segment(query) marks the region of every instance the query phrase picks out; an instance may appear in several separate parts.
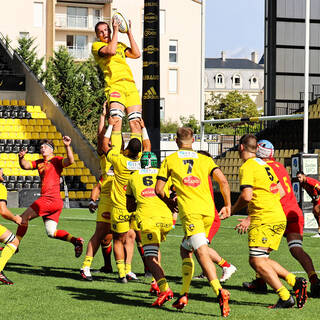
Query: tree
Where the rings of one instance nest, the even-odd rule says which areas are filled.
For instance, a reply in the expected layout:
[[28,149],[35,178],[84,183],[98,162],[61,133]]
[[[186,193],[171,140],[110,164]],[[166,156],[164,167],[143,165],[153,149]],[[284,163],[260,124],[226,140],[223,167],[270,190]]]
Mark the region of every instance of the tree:
[[200,132],[200,127],[199,122],[195,117],[194,115],[191,115],[187,117],[180,116],[180,120],[183,126],[185,127],[189,127],[193,129],[193,131],[195,134]]
[[18,39],[18,47],[16,51],[23,59],[24,61],[36,76],[38,78],[41,80],[43,79],[43,68],[42,70],[43,65],[44,57],[43,57],[39,59],[37,55],[37,47],[38,46],[34,45],[35,38],[26,37],[22,37]]
[[176,133],[179,126],[178,122],[174,121],[173,121],[170,119],[166,121],[161,121],[160,124],[160,129],[161,133]]
[[[205,119],[224,119],[235,118],[252,117],[256,117],[261,114],[258,112],[256,104],[251,100],[247,93],[243,95],[237,91],[230,91],[225,97],[221,95],[216,95],[212,94],[211,99],[206,103],[205,112]],[[205,132],[210,133],[217,133],[234,134],[234,127],[239,126],[239,123],[233,123],[231,124],[225,124],[217,125],[205,124]]]

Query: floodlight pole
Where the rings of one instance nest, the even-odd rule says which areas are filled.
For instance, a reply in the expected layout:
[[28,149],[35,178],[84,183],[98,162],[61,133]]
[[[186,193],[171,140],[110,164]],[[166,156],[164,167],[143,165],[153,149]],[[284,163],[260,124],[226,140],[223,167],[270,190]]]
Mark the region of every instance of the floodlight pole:
[[205,105],[204,88],[204,84],[205,62],[205,15],[206,1],[202,0],[201,5],[201,56],[200,87],[200,149],[203,149],[204,143],[204,123],[203,123],[205,116]]
[[305,80],[304,85],[305,83],[304,90],[304,111],[303,132],[303,151],[304,153],[308,153],[308,119],[309,97],[309,48],[310,26],[310,0],[306,0],[305,2],[306,6],[305,21],[305,72],[304,76]]

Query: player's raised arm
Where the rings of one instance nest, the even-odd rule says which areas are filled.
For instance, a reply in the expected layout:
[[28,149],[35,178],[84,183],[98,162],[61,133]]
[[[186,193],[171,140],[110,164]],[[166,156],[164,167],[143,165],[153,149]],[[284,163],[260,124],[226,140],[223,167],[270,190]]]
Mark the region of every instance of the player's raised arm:
[[71,149],[71,138],[68,136],[64,136],[63,139],[63,143],[65,147],[67,155],[67,158],[64,158],[63,161],[63,167],[67,167],[73,164],[74,162],[74,158],[73,153]]
[[[101,151],[104,153],[108,153],[108,152],[111,148],[111,146],[110,141],[113,130],[116,125],[120,120],[118,117],[109,117],[108,120],[108,127],[104,135],[104,136],[101,147]],[[119,151],[120,154],[120,147],[119,149],[118,147],[114,149]]]
[[127,34],[129,39],[130,44],[130,48],[128,48],[125,52],[127,57],[129,58],[136,59],[141,57],[141,53],[139,48],[135,40],[134,39],[131,29],[131,20],[129,20],[129,26]]
[[143,152],[151,152],[151,142],[149,138],[148,133],[143,120],[142,118],[137,119],[141,127],[142,135],[142,142]]
[[27,148],[22,148],[24,149],[21,149],[18,155],[19,160],[19,164],[22,169],[27,170],[32,170],[33,168],[30,162],[31,161],[28,161],[24,159],[25,155],[28,151]]

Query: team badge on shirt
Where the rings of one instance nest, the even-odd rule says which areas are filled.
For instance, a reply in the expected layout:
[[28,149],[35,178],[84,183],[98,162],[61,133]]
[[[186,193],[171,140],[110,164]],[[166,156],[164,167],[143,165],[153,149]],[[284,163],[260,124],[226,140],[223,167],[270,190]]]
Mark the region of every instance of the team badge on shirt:
[[266,243],[268,239],[265,237],[262,238],[262,243]]
[[150,232],[148,235],[147,233],[147,238],[150,240],[152,240],[152,234]]
[[189,230],[192,231],[193,231],[195,227],[194,224],[190,224],[188,227]]

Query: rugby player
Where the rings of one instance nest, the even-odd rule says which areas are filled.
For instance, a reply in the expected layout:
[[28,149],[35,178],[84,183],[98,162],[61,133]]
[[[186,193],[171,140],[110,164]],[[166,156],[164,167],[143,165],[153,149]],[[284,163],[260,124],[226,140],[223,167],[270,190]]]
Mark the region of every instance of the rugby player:
[[63,169],[73,164],[74,162],[74,158],[71,147],[71,138],[67,136],[63,136],[63,143],[65,147],[67,158],[64,158],[60,156],[54,156],[54,145],[52,141],[47,139],[41,141],[40,152],[43,158],[35,161],[28,161],[24,159],[27,149],[24,149],[19,152],[19,164],[22,169],[27,170],[38,170],[41,181],[41,194],[39,198],[21,215],[22,221],[21,225],[18,227],[16,235],[20,241],[27,232],[29,220],[39,217],[42,217],[48,237],[70,242],[74,245],[75,255],[78,259],[82,253],[84,240],[80,237],[76,237],[64,230],[57,229],[57,227],[63,206],[63,201],[60,195],[60,179]]
[[[275,161],[273,157],[274,153],[274,147],[272,143],[267,140],[258,141],[257,157],[262,159],[272,168],[278,179],[285,193],[281,200],[281,204],[287,219],[287,224],[285,232],[284,232],[291,255],[298,261],[307,273],[311,286],[311,297],[319,297],[320,293],[320,283],[311,258],[304,250],[302,245],[304,221],[303,213],[298,204],[292,187],[290,178],[286,169],[281,163]],[[262,278],[259,277],[251,282],[243,282],[243,286],[249,290],[257,291],[262,293],[267,292],[267,287]]]
[[[4,284],[11,285],[14,283],[6,277],[3,271],[8,261],[13,255],[16,251],[19,244],[19,241],[15,235],[9,230],[5,227],[0,224],[0,242],[6,244],[1,253],[0,258],[0,282]],[[4,180],[3,169],[0,168],[0,213],[3,218],[14,222],[20,226],[22,220],[19,215],[13,215],[7,207],[7,191],[6,187],[1,183],[5,181]]]
[[140,133],[140,126],[135,120],[141,117],[141,100],[130,68],[125,59],[130,58],[135,59],[139,58],[141,54],[132,34],[131,27],[131,21],[129,21],[129,28],[127,33],[130,44],[130,47],[118,41],[118,35],[119,29],[118,22],[115,18],[112,22],[113,33],[111,35],[111,30],[109,26],[106,22],[98,22],[95,26],[96,36],[98,40],[92,44],[92,53],[96,61],[104,75],[105,85],[105,92],[110,110],[110,116],[119,118],[120,120],[115,126],[115,131],[121,131],[122,119],[127,112],[131,132]]
[[[137,226],[131,225],[131,220],[135,220],[133,214],[128,212],[126,205],[126,190],[129,177],[132,172],[140,168],[141,148],[142,148],[141,141],[133,136],[139,136],[136,134],[131,134],[131,138],[126,148],[123,153],[112,148],[109,151],[104,145],[103,147],[107,160],[112,164],[114,171],[114,181],[112,186],[111,195],[112,206],[111,215],[111,227],[113,234],[114,252],[119,278],[116,280],[121,283],[127,283],[127,280],[135,280],[134,274],[131,275],[131,264],[127,263],[125,266],[125,259],[129,254],[132,259],[135,236],[130,237],[128,232],[132,233],[131,226],[137,230]],[[143,150],[151,150],[151,145],[143,120],[141,119],[135,121],[140,125],[140,133],[142,130]],[[127,241],[127,248],[130,243],[130,251],[124,249],[124,245]]]
[[[161,241],[165,241],[167,233],[172,229],[172,214],[167,205],[156,196],[154,189],[159,169],[157,169],[158,163],[156,155],[152,152],[144,151],[140,160],[142,168],[132,173],[129,179],[126,192],[127,202],[127,207],[128,211],[134,210],[137,223],[141,233],[141,238],[144,252],[145,260],[147,266],[155,280],[152,282],[150,292],[160,293],[158,297],[152,306],[162,306],[167,299],[173,297],[173,293],[169,286],[160,263],[160,251],[159,249]],[[166,194],[169,195],[169,189]]]
[[[218,297],[218,300],[221,311],[221,315],[225,317],[229,315],[230,309],[228,304],[230,293],[226,290],[222,288],[220,283],[217,278],[215,266],[209,256],[207,238],[211,226],[214,219],[215,209],[209,187],[208,176],[212,175],[214,180],[218,182],[224,199],[225,205],[220,212],[230,215],[230,189],[227,181],[224,176],[218,168],[213,159],[193,151],[192,146],[194,141],[192,128],[182,127],[177,130],[176,142],[178,146],[179,150],[165,158],[162,164],[158,175],[155,189],[156,193],[162,201],[167,201],[167,197],[165,193],[165,187],[166,183],[170,177],[177,193],[177,201],[180,217],[185,234],[185,238],[182,244],[183,248],[187,254],[183,257],[182,264],[183,285],[181,292],[183,295],[185,290],[184,286],[185,282],[190,282],[185,278],[192,278],[192,271],[193,267],[192,252],[195,252],[197,258],[213,290]],[[178,298],[178,300],[172,305],[179,309],[183,308],[187,302],[187,294]]]
[[94,212],[95,201],[100,197],[96,221],[96,228],[95,232],[89,241],[86,254],[80,273],[83,279],[90,281],[92,281],[92,277],[90,269],[93,259],[100,245],[103,240],[103,254],[105,261],[105,267],[103,271],[108,272],[112,272],[111,260],[112,242],[112,235],[110,222],[110,218],[112,205],[110,197],[114,175],[111,163],[106,160],[106,156],[102,149],[104,143],[106,149],[110,149],[110,139],[113,144],[113,147],[120,152],[122,142],[121,133],[113,131],[112,137],[111,135],[113,126],[119,121],[119,118],[108,117],[109,131],[110,132],[106,133],[105,124],[105,119],[107,115],[107,100],[103,105],[98,125],[97,144],[97,150],[100,160],[100,167],[102,176],[99,180],[99,184],[92,190],[92,195],[89,207]]
[[306,176],[303,171],[299,171],[298,173],[297,171],[297,177],[299,181],[302,188],[304,188],[311,198],[312,199],[313,209],[313,213],[317,223],[318,227],[318,233],[312,236],[314,238],[320,238],[320,182],[317,180],[313,178],[309,177]]
[[[245,232],[247,227],[248,233],[249,257],[249,262],[251,266],[261,277],[266,282],[275,290],[279,297],[278,302],[270,308],[291,308],[295,303],[294,299],[291,295],[287,288],[283,286],[279,278],[285,279],[295,292],[298,308],[302,308],[306,302],[307,296],[307,281],[303,278],[299,278],[289,272],[278,263],[268,257],[270,252],[278,249],[284,232],[286,228],[286,217],[280,202],[280,192],[284,192],[283,191],[272,168],[261,159],[256,157],[257,147],[257,140],[255,136],[251,134],[245,134],[239,141],[239,156],[244,162],[239,171],[241,192],[239,197],[236,202],[232,207],[231,214],[234,214],[247,206],[250,219],[249,227],[246,221],[242,221],[236,228]],[[226,214],[220,216],[222,219],[228,217]]]

